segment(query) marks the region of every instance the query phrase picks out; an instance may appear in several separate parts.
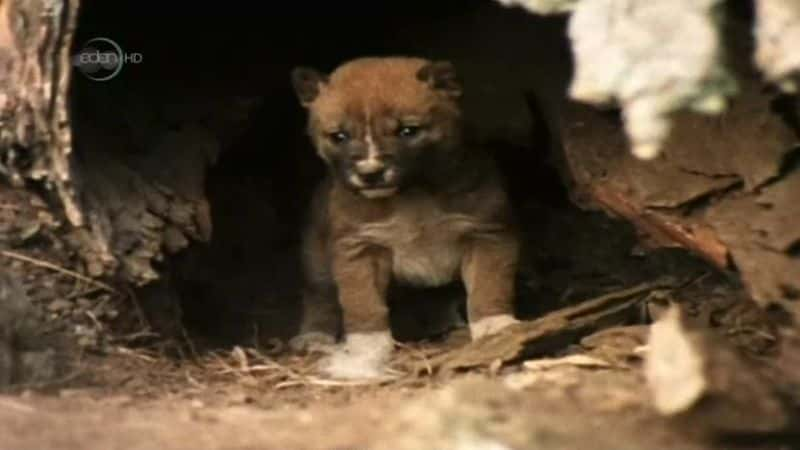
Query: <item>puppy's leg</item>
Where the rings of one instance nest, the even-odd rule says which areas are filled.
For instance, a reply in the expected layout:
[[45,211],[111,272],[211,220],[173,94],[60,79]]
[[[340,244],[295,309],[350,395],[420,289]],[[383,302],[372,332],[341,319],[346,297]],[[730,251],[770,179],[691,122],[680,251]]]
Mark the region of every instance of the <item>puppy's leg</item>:
[[341,313],[337,298],[336,287],[329,262],[328,241],[328,229],[319,211],[325,209],[320,207],[314,210],[313,219],[304,237],[303,248],[303,265],[305,286],[302,299],[302,317],[299,332],[289,343],[290,347],[296,351],[311,350],[325,350],[334,344],[341,331]]
[[511,324],[518,322],[514,317],[514,285],[519,253],[519,243],[513,234],[500,234],[498,235],[476,237],[469,240],[462,266],[462,276],[467,292],[467,301],[468,317],[472,339],[477,339],[488,334],[492,334]]
[[344,340],[324,363],[324,370],[330,377],[348,379],[363,379],[376,378],[386,375],[385,366],[392,352],[394,344],[389,325],[388,307],[386,301],[386,294],[391,274],[391,262],[389,252],[381,249],[363,249],[359,252],[339,251],[335,253],[333,266],[342,312],[344,331]]
[[290,347],[296,351],[311,351],[318,350],[325,351],[334,345],[341,331],[341,311],[336,296],[336,288],[332,281],[330,283],[320,284],[312,284],[305,289],[302,300],[302,317],[299,332],[289,343]]

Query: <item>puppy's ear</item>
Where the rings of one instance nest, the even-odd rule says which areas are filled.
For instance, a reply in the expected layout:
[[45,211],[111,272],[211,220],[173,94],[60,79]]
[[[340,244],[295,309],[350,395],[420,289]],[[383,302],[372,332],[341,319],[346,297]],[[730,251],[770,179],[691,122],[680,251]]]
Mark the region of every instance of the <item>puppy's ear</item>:
[[431,61],[417,71],[417,79],[427,84],[433,89],[442,93],[451,98],[459,98],[462,94],[462,82],[453,64],[449,61]]
[[298,99],[302,106],[307,107],[314,101],[319,94],[322,88],[327,82],[327,76],[313,68],[307,67],[296,67],[291,72],[291,80],[294,91]]

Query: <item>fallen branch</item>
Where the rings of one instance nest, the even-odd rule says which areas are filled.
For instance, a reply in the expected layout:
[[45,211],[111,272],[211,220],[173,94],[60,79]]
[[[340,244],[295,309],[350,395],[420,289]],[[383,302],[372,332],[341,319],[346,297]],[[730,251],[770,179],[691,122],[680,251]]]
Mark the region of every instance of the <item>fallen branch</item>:
[[527,321],[512,325],[497,334],[486,336],[451,352],[436,357],[417,370],[418,374],[431,368],[439,372],[450,372],[455,370],[489,366],[499,360],[504,363],[519,359],[551,354],[573,343],[577,343],[583,337],[602,329],[623,324],[634,314],[638,313],[639,304],[654,290],[675,288],[679,286],[675,280],[664,278],[620,291],[604,295],[577,305],[559,310],[532,321]]

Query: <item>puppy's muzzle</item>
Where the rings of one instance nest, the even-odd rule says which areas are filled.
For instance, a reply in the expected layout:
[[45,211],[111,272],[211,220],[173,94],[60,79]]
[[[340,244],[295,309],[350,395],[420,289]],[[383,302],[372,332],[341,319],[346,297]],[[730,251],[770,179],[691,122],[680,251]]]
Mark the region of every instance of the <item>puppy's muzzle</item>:
[[373,158],[369,158],[357,162],[355,165],[355,171],[358,179],[361,185],[366,188],[381,186],[389,182],[387,175],[388,175],[388,168],[385,162]]
[[353,181],[363,195],[369,198],[377,198],[389,196],[395,193],[396,187],[393,183],[393,176],[394,170],[383,161],[373,158],[369,158],[356,162],[355,167],[355,174]]

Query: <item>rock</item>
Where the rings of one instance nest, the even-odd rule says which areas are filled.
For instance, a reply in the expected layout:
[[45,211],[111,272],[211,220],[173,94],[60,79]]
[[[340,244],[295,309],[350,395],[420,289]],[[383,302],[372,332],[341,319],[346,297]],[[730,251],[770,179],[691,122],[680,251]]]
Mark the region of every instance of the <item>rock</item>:
[[6,388],[22,383],[39,383],[54,379],[62,370],[62,362],[59,358],[59,349],[56,342],[39,333],[43,328],[29,299],[25,294],[20,283],[13,276],[6,272],[0,272],[0,388]]

